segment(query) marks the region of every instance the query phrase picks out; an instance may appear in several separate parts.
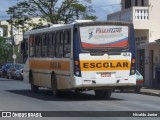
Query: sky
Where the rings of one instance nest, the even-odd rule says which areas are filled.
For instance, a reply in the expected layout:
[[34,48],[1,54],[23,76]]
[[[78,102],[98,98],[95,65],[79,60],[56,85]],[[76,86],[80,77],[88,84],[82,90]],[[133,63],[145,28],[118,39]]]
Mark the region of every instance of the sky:
[[[109,14],[120,10],[121,9],[120,4],[120,0],[92,0],[92,5],[95,11],[94,15],[95,14],[98,18],[97,20],[102,21],[107,20],[107,14]],[[0,20],[4,20],[9,18],[9,17],[6,13],[5,11],[9,8],[7,7],[10,7],[14,5],[18,2],[23,1],[21,0],[0,0]]]

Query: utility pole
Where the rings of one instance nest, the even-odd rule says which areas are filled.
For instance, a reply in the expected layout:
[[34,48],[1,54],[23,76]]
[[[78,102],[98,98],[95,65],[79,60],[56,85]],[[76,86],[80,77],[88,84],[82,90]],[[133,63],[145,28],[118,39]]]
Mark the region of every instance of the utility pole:
[[13,16],[10,16],[11,24],[11,39],[12,43],[13,53],[12,57],[13,59],[13,63],[17,62],[14,60],[16,60],[15,47],[14,37],[13,32]]

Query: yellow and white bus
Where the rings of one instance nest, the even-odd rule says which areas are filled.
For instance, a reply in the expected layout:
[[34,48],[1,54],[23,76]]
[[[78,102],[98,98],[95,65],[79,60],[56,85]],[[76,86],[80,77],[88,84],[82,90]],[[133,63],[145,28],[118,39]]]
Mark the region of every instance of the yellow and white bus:
[[136,78],[135,74],[136,70],[135,47],[135,42],[133,25],[131,23],[123,22],[105,22],[81,21],[77,21],[71,24],[55,25],[45,28],[38,29],[32,30],[25,32],[24,37],[24,41],[25,45],[23,45],[23,51],[25,57],[28,52],[28,56],[25,58],[24,77],[24,81],[31,83],[31,90],[36,91],[41,87],[51,88],[54,96],[58,96],[61,91],[70,90],[80,91],[87,90],[94,90],[96,95],[100,97],[108,98],[111,96],[112,90],[117,87],[121,87],[132,86],[136,85]]

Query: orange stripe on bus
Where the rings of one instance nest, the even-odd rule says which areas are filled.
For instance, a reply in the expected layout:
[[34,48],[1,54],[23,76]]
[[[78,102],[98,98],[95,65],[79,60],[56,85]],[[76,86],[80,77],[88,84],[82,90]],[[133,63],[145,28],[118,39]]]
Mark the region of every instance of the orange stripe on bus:
[[98,71],[113,70],[130,70],[130,61],[126,60],[98,60],[100,61],[92,60],[83,60],[85,61],[80,61],[80,65],[81,71]]
[[54,70],[59,70],[66,71],[70,71],[70,61],[62,61],[48,60],[44,61],[40,60],[30,60],[29,63],[31,69],[39,69]]

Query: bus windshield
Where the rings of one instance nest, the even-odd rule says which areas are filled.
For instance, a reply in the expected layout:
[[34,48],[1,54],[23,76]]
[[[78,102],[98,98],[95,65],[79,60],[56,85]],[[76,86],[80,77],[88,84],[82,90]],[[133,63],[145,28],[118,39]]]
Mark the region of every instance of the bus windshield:
[[129,31],[128,30],[128,26],[113,26],[107,25],[109,26],[90,26],[80,27],[80,35],[82,47],[85,49],[90,48],[121,48],[128,47],[128,35]]

